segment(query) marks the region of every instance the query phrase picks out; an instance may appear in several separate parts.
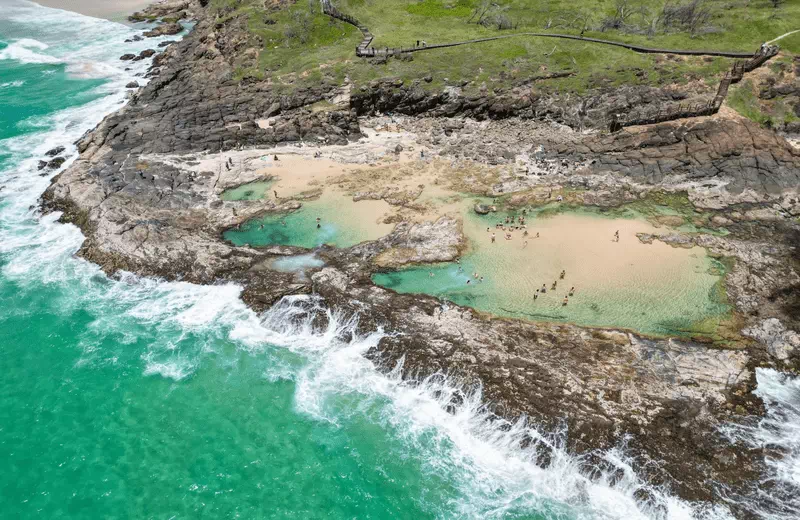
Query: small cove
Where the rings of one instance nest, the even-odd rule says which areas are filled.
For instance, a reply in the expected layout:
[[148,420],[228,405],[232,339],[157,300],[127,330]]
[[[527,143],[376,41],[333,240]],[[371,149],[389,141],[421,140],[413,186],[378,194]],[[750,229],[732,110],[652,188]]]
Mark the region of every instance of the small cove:
[[[391,232],[393,225],[382,223],[382,216],[390,207],[385,201],[366,200],[355,202],[348,196],[340,192],[327,190],[316,200],[304,202],[302,208],[287,214],[270,214],[247,221],[240,228],[227,231],[224,235],[225,239],[238,246],[247,244],[252,246],[285,245],[312,249],[327,244],[337,247],[349,247],[364,241],[377,239]],[[320,219],[318,228],[316,218]]]

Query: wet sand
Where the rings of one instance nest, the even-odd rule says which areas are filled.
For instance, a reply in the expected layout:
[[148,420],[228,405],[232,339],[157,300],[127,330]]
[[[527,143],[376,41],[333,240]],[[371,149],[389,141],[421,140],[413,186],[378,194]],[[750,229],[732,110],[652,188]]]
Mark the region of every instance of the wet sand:
[[153,0],[36,0],[37,3],[43,6],[76,12],[93,17],[103,18],[117,20],[144,8],[150,4],[155,3]]
[[[711,269],[721,267],[701,248],[685,249],[673,248],[663,243],[641,244],[636,233],[659,233],[658,229],[643,220],[613,219],[579,212],[562,214],[547,218],[529,217],[527,221],[529,236],[524,238],[521,231],[512,231],[512,240],[506,240],[504,231],[494,227],[505,215],[476,216],[465,209],[464,230],[470,242],[470,252],[461,259],[461,269],[455,264],[427,267],[422,266],[397,273],[376,276],[375,281],[398,291],[431,294],[498,315],[545,321],[562,321],[586,325],[624,327],[655,334],[669,334],[710,329],[727,313],[727,307],[715,298],[715,286],[721,277]],[[614,234],[619,229],[621,241],[615,242]],[[491,233],[496,233],[495,243],[491,242]],[[565,277],[560,279],[561,270],[567,271]],[[539,292],[544,284],[546,292]],[[576,290],[569,296],[572,286]]]

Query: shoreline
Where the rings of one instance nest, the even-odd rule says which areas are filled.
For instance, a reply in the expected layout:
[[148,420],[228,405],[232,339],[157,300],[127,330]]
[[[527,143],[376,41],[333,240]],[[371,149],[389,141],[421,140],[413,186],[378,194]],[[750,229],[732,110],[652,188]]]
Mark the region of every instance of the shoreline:
[[[402,216],[388,235],[341,250],[323,246],[317,252],[325,265],[311,267],[301,274],[271,270],[274,260],[309,253],[305,248],[284,246],[236,247],[224,242],[222,232],[257,216],[297,209],[303,200],[223,201],[219,196],[224,189],[260,179],[266,172],[236,164],[224,167],[243,145],[252,155],[282,153],[301,143],[310,150],[357,149],[367,127],[387,123],[387,118],[372,120],[346,103],[317,113],[306,109],[330,93],[305,91],[295,105],[284,107],[265,85],[219,85],[219,90],[206,89],[232,68],[225,54],[211,45],[198,60],[199,37],[170,46],[159,61],[160,74],[121,111],[111,115],[80,142],[81,158],[57,177],[42,198],[45,211],[63,210],[62,221],[75,223],[87,237],[78,254],[112,275],[119,270],[199,283],[227,280],[243,285],[242,300],[259,313],[287,295],[313,293],[322,297],[329,309],[362,318],[357,332],[368,335],[380,327],[393,332],[365,355],[387,372],[405,359],[404,376],[415,380],[441,371],[458,375],[467,385],[479,382],[497,414],[512,421],[523,414],[553,428],[565,417],[570,429],[569,448],[581,453],[616,446],[622,432],[631,434],[633,448],[665,465],[647,478],[653,483],[671,483],[679,497],[695,501],[713,501],[716,495],[705,483],[712,478],[742,492],[763,473],[763,458],[717,442],[715,431],[721,423],[764,413],[762,402],[752,396],[756,367],[775,366],[791,369],[797,358],[772,353],[758,329],[766,317],[788,321],[783,300],[769,299],[777,289],[799,278],[791,265],[793,221],[772,218],[776,204],[794,211],[789,192],[776,195],[758,187],[729,192],[718,179],[692,178],[688,174],[713,170],[704,151],[689,148],[697,137],[756,156],[756,143],[800,172],[800,163],[759,127],[719,117],[637,129],[638,134],[585,135],[522,119],[479,123],[470,119],[400,118],[409,136],[404,142],[385,146],[384,154],[424,152],[453,166],[449,182],[479,196],[509,195],[517,205],[545,200],[548,191],[565,189],[569,202],[611,209],[659,190],[686,191],[697,223],[730,227],[730,237],[674,233],[670,245],[692,244],[737,260],[725,282],[752,340],[737,332],[734,346],[682,339],[664,340],[615,329],[536,323],[488,316],[468,307],[446,305],[432,296],[404,295],[374,285],[368,277],[374,270],[452,261],[465,252],[462,224],[451,216],[425,213],[425,219]],[[664,127],[677,136],[704,169],[675,170],[671,176],[654,180],[629,174],[628,161],[644,161],[638,150]],[[518,136],[524,133],[547,148],[546,164],[520,148]],[[253,123],[249,114],[278,111],[265,126]],[[215,28],[202,18],[194,29],[210,35]],[[729,166],[747,184],[750,170]],[[202,96],[204,103],[176,104],[190,96]],[[374,182],[371,165],[362,172],[363,182]],[[141,153],[132,161],[127,156],[133,147]],[[220,106],[238,107],[223,116]],[[386,193],[369,194],[386,201]]]
[[156,3],[152,0],[107,0],[102,2],[98,2],[94,0],[35,0],[37,4],[46,7],[76,12],[88,16],[116,21],[125,21],[127,16]]

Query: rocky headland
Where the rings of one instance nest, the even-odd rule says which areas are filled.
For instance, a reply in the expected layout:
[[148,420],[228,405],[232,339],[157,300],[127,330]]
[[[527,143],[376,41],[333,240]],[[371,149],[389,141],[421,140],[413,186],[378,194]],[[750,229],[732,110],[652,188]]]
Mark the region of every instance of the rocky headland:
[[[394,78],[359,87],[325,81],[287,93],[265,80],[239,81],[234,71],[254,54],[240,19],[215,20],[198,1],[159,3],[138,16],[196,20],[193,31],[155,56],[149,84],[133,92],[128,104],[79,141],[80,158],[56,178],[41,200],[44,211],[62,211],[62,221],[77,224],[87,237],[79,253],[112,275],[120,271],[205,284],[225,280],[242,284],[244,301],[260,312],[290,294],[316,294],[328,308],[359,317],[360,332],[391,331],[368,355],[382,370],[393,370],[401,360],[404,376],[414,380],[441,371],[462,382],[466,390],[479,383],[496,417],[514,421],[522,415],[548,432],[567,427],[569,447],[593,460],[594,450],[625,444],[651,482],[667,485],[684,499],[718,501],[720,487],[743,496],[759,485],[767,452],[735,445],[722,438],[719,426],[763,415],[763,404],[752,394],[757,366],[797,372],[800,363],[800,150],[775,133],[724,108],[718,114],[608,132],[601,127],[607,113],[689,95],[678,87],[598,89],[581,98],[553,95],[531,98],[524,85],[511,85],[506,91],[466,97],[454,86],[436,94]],[[632,202],[680,196],[687,201],[680,222],[727,233],[681,232],[673,227],[664,235],[639,237],[643,242],[661,240],[677,247],[700,246],[731,265],[723,283],[734,314],[721,331],[680,337],[648,337],[632,331],[497,318],[424,295],[403,295],[372,284],[371,274],[408,265],[456,260],[468,247],[457,215],[430,213],[413,205],[419,194],[403,191],[389,181],[377,183],[370,172],[419,161],[419,151],[443,173],[429,182],[460,192],[503,199],[510,208],[546,202],[557,191],[568,205],[616,208]],[[303,205],[304,196],[223,202],[223,191],[260,179],[259,157],[291,153],[312,159],[317,150],[339,166],[353,193],[395,204],[394,229],[385,237],[346,248],[321,247],[316,253],[326,264],[298,274],[270,269],[272,260],[308,251],[290,246],[238,247],[223,239],[223,233],[257,216],[292,211]],[[550,449],[544,439],[529,439],[542,465],[548,465]],[[362,174],[347,174],[357,164]]]

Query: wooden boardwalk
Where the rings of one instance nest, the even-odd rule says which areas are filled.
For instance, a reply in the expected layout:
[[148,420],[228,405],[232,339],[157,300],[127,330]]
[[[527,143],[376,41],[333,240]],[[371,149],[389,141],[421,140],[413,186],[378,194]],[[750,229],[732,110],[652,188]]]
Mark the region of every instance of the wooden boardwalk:
[[608,114],[608,128],[613,131],[629,126],[657,123],[691,117],[716,114],[726,98],[730,85],[741,80],[744,74],[757,68],[777,54],[778,47],[765,44],[755,53],[731,51],[668,49],[646,47],[622,42],[564,34],[550,33],[524,32],[456,42],[436,44],[423,43],[410,47],[378,48],[372,47],[374,37],[367,27],[352,16],[342,13],[332,5],[330,0],[321,0],[323,13],[333,18],[357,27],[362,34],[362,40],[355,50],[356,57],[385,57],[499,40],[524,36],[565,39],[621,47],[635,52],[651,54],[671,54],[675,55],[725,57],[743,60],[735,62],[720,82],[717,93],[713,99],[706,103],[666,104],[653,108],[635,109],[623,114]]

